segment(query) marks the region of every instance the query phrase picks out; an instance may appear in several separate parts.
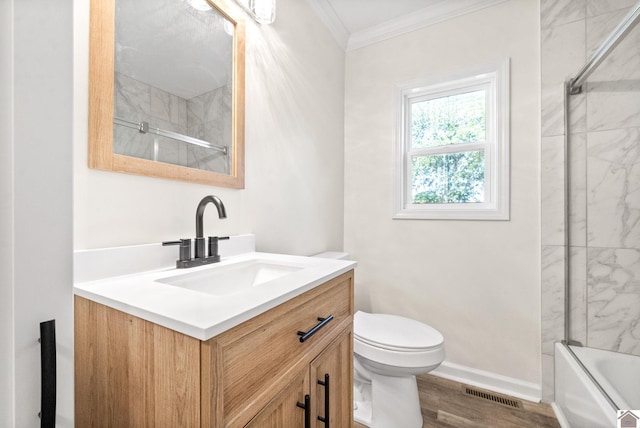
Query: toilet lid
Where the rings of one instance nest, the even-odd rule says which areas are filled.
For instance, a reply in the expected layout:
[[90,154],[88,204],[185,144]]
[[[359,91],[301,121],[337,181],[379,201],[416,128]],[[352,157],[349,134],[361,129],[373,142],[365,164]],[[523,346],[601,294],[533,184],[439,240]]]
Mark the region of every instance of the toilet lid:
[[444,338],[440,332],[430,326],[415,320],[398,316],[386,314],[373,314],[359,311],[354,314],[354,337],[373,346],[394,350],[408,350],[415,351],[426,350],[443,345]]

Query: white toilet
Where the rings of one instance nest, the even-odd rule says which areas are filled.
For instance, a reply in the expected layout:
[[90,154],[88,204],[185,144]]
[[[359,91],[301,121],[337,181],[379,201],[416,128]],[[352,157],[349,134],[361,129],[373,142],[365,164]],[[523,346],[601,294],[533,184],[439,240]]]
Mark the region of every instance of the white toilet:
[[[353,330],[354,342],[354,421],[371,428],[421,428],[423,424],[419,400],[416,375],[424,374],[438,367],[445,359],[444,340],[442,334],[430,326],[415,320],[393,315],[367,313],[358,310],[354,316]],[[345,253],[321,253],[318,257],[345,259],[349,256]]]
[[354,420],[371,428],[421,428],[423,424],[418,394],[416,375],[427,373],[441,364],[445,357],[444,346],[444,339],[441,333],[429,326],[415,320],[393,315],[375,314],[357,311],[354,318]]

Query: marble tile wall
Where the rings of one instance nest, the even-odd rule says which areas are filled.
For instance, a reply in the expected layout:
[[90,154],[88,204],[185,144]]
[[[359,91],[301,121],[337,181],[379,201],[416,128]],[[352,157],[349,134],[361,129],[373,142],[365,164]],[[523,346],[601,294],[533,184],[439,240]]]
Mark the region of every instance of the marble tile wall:
[[[195,97],[187,101],[187,127],[189,134],[197,138],[202,139],[218,146],[229,146],[232,138],[232,99],[231,84]],[[226,173],[230,172],[229,157],[203,147],[192,146],[187,155],[187,162],[190,167]]]
[[[231,93],[229,85],[187,100],[154,87],[120,73],[116,73],[114,93],[114,116],[131,121],[149,121],[149,126],[192,136],[222,146],[228,146],[231,139]],[[222,173],[229,173],[230,169],[229,157],[219,152],[165,137],[158,136],[150,133],[142,134],[136,130],[118,125],[114,125],[114,151],[120,154]]]
[[627,13],[637,0],[541,0],[541,79],[542,121],[541,164],[542,338],[543,400],[553,401],[553,342],[564,339],[564,274],[567,262],[570,268],[570,338],[592,347],[640,355],[640,28],[634,29],[589,79],[582,94],[570,97],[569,114],[569,143],[570,211],[569,222],[570,248],[568,260],[564,253],[565,228],[564,213],[564,125],[563,82],[576,73]]

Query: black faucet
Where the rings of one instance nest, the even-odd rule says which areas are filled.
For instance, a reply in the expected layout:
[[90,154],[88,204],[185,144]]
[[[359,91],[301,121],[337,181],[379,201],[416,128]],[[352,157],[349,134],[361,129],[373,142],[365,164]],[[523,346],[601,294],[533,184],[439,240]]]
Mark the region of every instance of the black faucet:
[[[208,195],[203,198],[197,206],[196,215],[196,227],[195,250],[195,259],[206,257],[205,250],[205,239],[203,236],[203,217],[205,209],[208,203],[212,203],[216,206],[218,213],[220,219],[224,219],[227,217],[225,207],[222,201],[216,196]],[[217,255],[217,250],[214,254],[209,254],[209,256],[213,256]],[[210,237],[210,241],[213,239],[220,239],[216,237]],[[216,247],[217,249],[217,242]],[[218,260],[219,262],[219,255]]]
[[191,239],[181,239],[178,241],[167,241],[162,243],[163,246],[168,245],[180,245],[180,255],[176,263],[176,268],[186,268],[219,262],[220,258],[218,251],[218,241],[228,239],[230,237],[209,237],[208,256],[205,249],[205,239],[203,235],[203,217],[205,209],[208,203],[213,203],[217,209],[219,218],[222,219],[226,218],[226,210],[222,201],[217,196],[209,195],[203,198],[198,204],[196,212],[196,227],[195,250],[195,257],[191,259]]

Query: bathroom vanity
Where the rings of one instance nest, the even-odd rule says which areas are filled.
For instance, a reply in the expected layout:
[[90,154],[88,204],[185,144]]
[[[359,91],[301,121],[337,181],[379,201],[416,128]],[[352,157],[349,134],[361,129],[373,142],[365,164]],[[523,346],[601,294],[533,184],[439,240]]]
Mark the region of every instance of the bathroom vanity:
[[[353,262],[318,260],[310,258],[255,253],[225,260],[218,266],[196,268],[186,276],[172,269],[75,285],[75,425],[79,427],[117,426],[122,427],[352,427],[352,374]],[[235,283],[233,289],[192,289],[224,278]],[[263,269],[253,278],[264,277],[258,284],[242,288],[247,279],[235,274],[249,270]],[[293,269],[275,278],[269,276],[267,267]],[[285,264],[277,257],[290,257]]]

